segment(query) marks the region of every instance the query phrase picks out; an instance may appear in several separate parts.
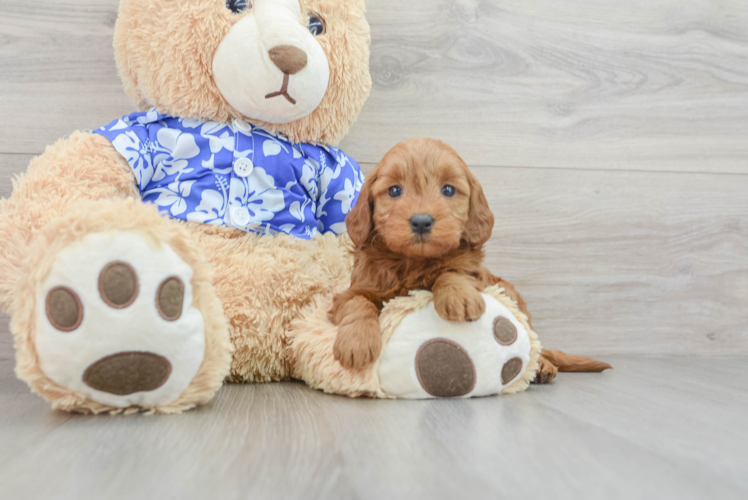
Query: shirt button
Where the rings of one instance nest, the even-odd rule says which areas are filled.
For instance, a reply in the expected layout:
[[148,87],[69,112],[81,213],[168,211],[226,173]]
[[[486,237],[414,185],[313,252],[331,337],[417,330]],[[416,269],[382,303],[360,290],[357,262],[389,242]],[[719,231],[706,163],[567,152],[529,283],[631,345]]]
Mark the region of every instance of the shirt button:
[[241,177],[248,177],[252,173],[254,166],[252,162],[249,158],[241,158],[235,161],[234,168],[235,174]]
[[248,210],[242,207],[238,207],[233,210],[232,215],[232,223],[236,226],[240,227],[244,227],[249,223],[250,217]]

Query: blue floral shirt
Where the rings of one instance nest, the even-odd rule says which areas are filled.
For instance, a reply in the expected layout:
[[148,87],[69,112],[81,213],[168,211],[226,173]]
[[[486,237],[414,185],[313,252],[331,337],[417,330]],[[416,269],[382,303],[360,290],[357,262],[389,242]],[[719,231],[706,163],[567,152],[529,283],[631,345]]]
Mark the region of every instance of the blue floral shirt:
[[345,217],[356,203],[363,181],[363,175],[358,164],[337,148],[294,143],[240,120],[224,123],[177,118],[160,114],[153,109],[147,112],[130,114],[94,131],[107,138],[132,167],[143,200],[157,205],[172,217],[188,221],[235,227],[242,230],[270,234],[284,233],[307,239],[320,232],[345,233]]

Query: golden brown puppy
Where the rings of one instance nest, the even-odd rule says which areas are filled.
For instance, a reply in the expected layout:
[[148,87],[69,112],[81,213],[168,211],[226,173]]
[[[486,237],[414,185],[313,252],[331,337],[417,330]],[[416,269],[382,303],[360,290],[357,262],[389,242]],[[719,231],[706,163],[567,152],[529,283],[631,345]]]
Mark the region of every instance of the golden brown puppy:
[[[433,291],[436,312],[447,321],[474,321],[485,313],[485,303],[480,294],[487,286],[500,284],[532,322],[525,302],[510,283],[492,275],[483,265],[483,246],[491,236],[494,220],[481,186],[457,153],[444,143],[430,139],[414,139],[399,144],[390,150],[366,179],[357,204],[346,219],[348,233],[355,245],[354,263],[351,288],[334,298],[330,318],[339,328],[334,347],[334,357],[346,368],[362,368],[378,359],[382,346],[378,317],[384,302],[417,289]],[[546,382],[555,377],[558,368],[541,357],[537,381]]]

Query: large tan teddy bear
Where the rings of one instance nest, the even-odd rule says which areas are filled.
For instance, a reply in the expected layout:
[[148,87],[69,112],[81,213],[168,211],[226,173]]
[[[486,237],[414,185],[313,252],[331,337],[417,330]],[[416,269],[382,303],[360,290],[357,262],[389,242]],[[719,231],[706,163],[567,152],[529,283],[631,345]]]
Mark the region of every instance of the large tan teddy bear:
[[263,382],[297,378],[325,391],[352,396],[403,397],[479,396],[524,390],[536,371],[540,345],[524,314],[498,287],[485,291],[486,315],[470,324],[447,323],[435,314],[429,291],[417,292],[387,303],[381,317],[384,350],[378,362],[364,370],[345,370],[332,356],[336,329],[326,318],[333,295],[349,287],[352,261],[351,243],[345,232],[345,218],[355,204],[364,179],[356,162],[334,147],[348,131],[372,87],[368,67],[370,37],[363,0],[122,0],[114,40],[117,65],[127,93],[140,111],[91,132],[77,132],[49,147],[15,182],[12,196],[0,205],[0,305],[11,315],[17,353],[17,375],[57,409],[86,412],[179,412],[211,399],[223,382]]

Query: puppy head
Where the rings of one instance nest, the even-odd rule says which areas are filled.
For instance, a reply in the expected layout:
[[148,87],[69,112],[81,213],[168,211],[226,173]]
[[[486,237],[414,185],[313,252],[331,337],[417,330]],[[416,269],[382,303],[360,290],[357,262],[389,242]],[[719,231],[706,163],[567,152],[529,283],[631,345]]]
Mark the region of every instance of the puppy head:
[[399,144],[390,150],[367,178],[360,195],[359,201],[346,220],[348,232],[354,243],[359,247],[375,236],[382,238],[388,248],[394,252],[413,257],[437,257],[459,247],[464,240],[470,248],[479,248],[490,238],[494,220],[481,186],[457,153],[448,145],[432,139],[413,139]]

